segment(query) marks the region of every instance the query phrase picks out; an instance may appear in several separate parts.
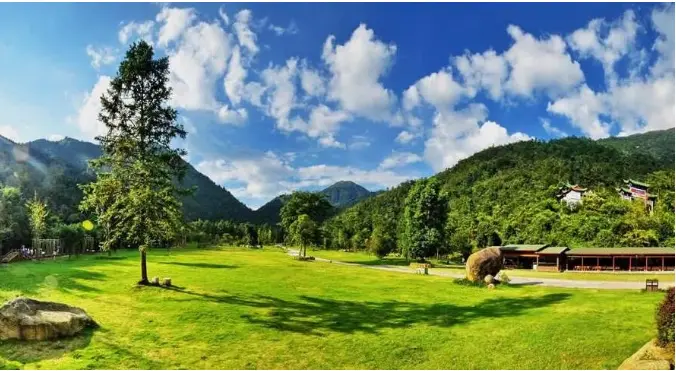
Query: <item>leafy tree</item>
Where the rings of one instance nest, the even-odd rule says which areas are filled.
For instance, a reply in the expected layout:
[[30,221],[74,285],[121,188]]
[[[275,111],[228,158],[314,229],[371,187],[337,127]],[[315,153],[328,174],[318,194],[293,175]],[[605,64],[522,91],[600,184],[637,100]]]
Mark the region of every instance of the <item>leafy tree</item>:
[[0,249],[6,244],[14,245],[20,243],[20,241],[30,238],[26,232],[28,224],[25,210],[21,201],[21,195],[19,189],[14,187],[0,188]]
[[440,195],[439,190],[440,186],[438,180],[432,178],[425,181],[421,181],[412,187],[405,202],[405,209],[404,213],[405,223],[405,248],[408,256],[420,260],[438,253],[443,243],[443,231],[446,215],[446,201]]
[[49,211],[46,203],[39,199],[36,193],[33,198],[26,203],[26,207],[28,212],[29,221],[32,233],[34,238],[42,238],[47,229],[47,218],[49,214]]
[[323,195],[310,192],[297,191],[292,194],[282,208],[280,212],[282,226],[286,228],[292,223],[301,215],[305,214],[312,220],[316,222],[321,222],[328,216],[332,209],[332,207]]
[[256,229],[253,224],[248,223],[246,223],[242,225],[243,237],[243,241],[246,246],[257,246],[259,243],[258,237],[258,233]]
[[330,214],[332,207],[323,195],[315,193],[298,191],[292,194],[282,208],[280,212],[281,224],[284,230],[292,240],[291,225],[298,220],[301,215],[305,215],[316,224],[322,223]]
[[302,214],[290,225],[289,232],[289,237],[292,243],[299,246],[303,257],[305,258],[307,246],[312,244],[316,237],[317,229],[317,224],[306,214]]
[[183,178],[186,169],[180,156],[187,154],[184,150],[171,148],[171,141],[177,138],[185,138],[186,133],[181,124],[177,123],[177,111],[168,105],[172,90],[168,85],[169,65],[168,58],[153,59],[153,48],[144,41],[131,45],[107,91],[101,98],[102,109],[98,118],[106,127],[106,134],[97,138],[103,150],[103,156],[90,162],[97,176],[96,182],[83,186],[84,196],[81,205],[82,210],[97,213],[99,223],[107,225],[110,233],[104,236],[104,247],[117,243],[138,247],[141,257],[141,284],[148,284],[146,260],[147,249],[154,244],[171,240],[176,237],[183,223],[181,202],[178,197],[187,193],[174,182]]

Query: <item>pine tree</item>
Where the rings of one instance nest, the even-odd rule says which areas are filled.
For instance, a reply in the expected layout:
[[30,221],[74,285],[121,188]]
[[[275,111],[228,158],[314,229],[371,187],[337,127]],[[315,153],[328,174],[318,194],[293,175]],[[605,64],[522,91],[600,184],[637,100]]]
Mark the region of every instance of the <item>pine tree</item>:
[[153,59],[153,48],[144,41],[132,44],[107,92],[101,97],[102,109],[98,118],[106,127],[106,134],[97,138],[103,149],[102,157],[90,163],[97,176],[97,181],[82,187],[84,194],[81,206],[82,211],[96,212],[99,224],[103,224],[109,232],[104,238],[103,244],[107,249],[114,245],[138,246],[141,258],[141,284],[148,284],[146,252],[153,244],[170,241],[177,236],[183,224],[182,207],[179,196],[189,193],[175,184],[183,178],[186,169],[181,157],[187,151],[170,147],[174,138],[185,138],[186,133],[181,124],[176,121],[177,111],[168,105],[172,90],[168,85],[169,63],[167,58]]

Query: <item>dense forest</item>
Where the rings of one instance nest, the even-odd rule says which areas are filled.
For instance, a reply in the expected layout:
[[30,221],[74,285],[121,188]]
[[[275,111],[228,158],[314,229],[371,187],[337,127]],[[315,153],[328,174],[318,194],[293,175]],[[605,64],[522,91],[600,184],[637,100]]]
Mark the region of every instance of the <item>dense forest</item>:
[[[401,251],[412,244],[406,242],[412,232],[408,224],[425,217],[440,203],[444,210],[442,225],[427,231],[429,237],[420,237],[430,248],[425,255],[453,253],[467,254],[476,248],[509,243],[543,243],[576,247],[589,246],[604,247],[627,246],[674,246],[674,129],[625,137],[595,141],[583,138],[566,138],[547,142],[531,141],[490,148],[461,161],[455,166],[427,179],[408,182],[348,209],[323,224],[324,239],[320,242],[329,248],[368,249],[378,252]],[[647,212],[642,201],[621,201],[616,189],[628,178],[644,181],[651,185],[650,192],[658,197],[654,213]],[[581,205],[571,209],[557,200],[556,196],[561,186],[568,183],[589,188],[592,192],[586,195]],[[436,197],[420,197],[421,192],[433,192],[438,189]]]
[[[353,182],[342,182],[316,193],[326,199],[332,207],[327,213],[328,219],[316,220],[317,232],[312,235],[312,244],[327,248],[368,249],[381,255],[390,252],[423,255],[455,253],[465,255],[477,248],[508,243],[544,243],[574,247],[589,246],[674,246],[674,129],[618,138],[610,138],[597,141],[583,138],[567,138],[549,141],[531,141],[490,148],[461,161],[453,167],[426,179],[405,182],[385,192],[370,192]],[[32,198],[44,200],[49,211],[46,236],[72,240],[87,233],[96,235],[97,231],[83,232],[77,224],[90,216],[81,214],[77,207],[83,195],[77,184],[85,184],[94,179],[86,162],[101,155],[97,145],[68,138],[57,142],[40,140],[19,145],[0,136],[0,216],[0,241],[4,251],[28,243],[31,237],[26,202]],[[194,195],[183,198],[186,239],[201,243],[221,242],[248,245],[280,243],[288,237],[281,226],[281,211],[292,195],[280,195],[256,211],[251,210],[189,165],[184,185],[195,189]],[[616,190],[629,178],[650,183],[650,192],[658,197],[654,212],[648,213],[642,203],[621,200]],[[569,208],[555,197],[561,186],[570,183],[591,189],[579,207]]]

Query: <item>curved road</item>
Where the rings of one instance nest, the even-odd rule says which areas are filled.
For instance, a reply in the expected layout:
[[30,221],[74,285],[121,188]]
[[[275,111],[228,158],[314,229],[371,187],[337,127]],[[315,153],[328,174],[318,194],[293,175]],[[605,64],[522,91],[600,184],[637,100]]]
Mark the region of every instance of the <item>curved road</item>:
[[[527,285],[569,288],[592,289],[628,289],[637,290],[645,288],[645,282],[639,281],[632,282],[626,281],[605,281],[583,280],[572,280],[529,277],[511,277],[510,285]],[[330,260],[316,257],[315,261],[329,262],[334,264],[363,267],[373,269],[404,273],[415,273],[415,270],[407,267],[388,265],[379,265],[377,266],[343,262]],[[447,272],[442,269],[435,269],[433,268],[428,271],[430,275],[440,276],[452,278],[464,278],[464,275],[460,274]],[[660,284],[661,288],[665,288],[674,285],[670,282],[668,283]],[[298,251],[289,249],[288,253],[293,256],[297,255]]]

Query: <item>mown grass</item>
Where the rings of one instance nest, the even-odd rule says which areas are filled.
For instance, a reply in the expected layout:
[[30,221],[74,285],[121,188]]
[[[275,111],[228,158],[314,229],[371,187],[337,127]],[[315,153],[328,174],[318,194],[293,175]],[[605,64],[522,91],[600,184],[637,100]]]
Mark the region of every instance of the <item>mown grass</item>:
[[[555,279],[578,280],[619,281],[626,281],[637,282],[644,281],[649,278],[655,278],[662,282],[673,284],[674,280],[674,272],[666,273],[633,273],[619,272],[614,273],[608,272],[544,272],[522,269],[510,269],[505,271],[508,276],[521,277],[550,278]],[[404,258],[393,256],[389,256],[382,258],[363,252],[348,252],[332,250],[316,250],[309,252],[314,256],[337,261],[369,265],[392,265],[407,266],[409,265]],[[431,259],[435,269],[441,269],[445,272],[457,274],[464,274],[465,270],[464,266],[459,264],[447,264]]]
[[34,369],[470,369],[613,369],[654,336],[654,308],[664,295],[634,291],[575,290],[534,287],[499,287],[494,290],[458,285],[448,278],[405,274],[317,262],[297,262],[279,250],[224,249],[151,251],[147,264],[151,276],[171,276],[177,288],[135,287],[139,274],[138,253],[122,252],[111,258],[101,256],[67,260],[12,264],[0,270],[0,299],[7,300],[19,294],[81,306],[102,326],[76,338],[54,342],[0,342],[0,357],[6,366]]

